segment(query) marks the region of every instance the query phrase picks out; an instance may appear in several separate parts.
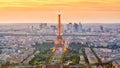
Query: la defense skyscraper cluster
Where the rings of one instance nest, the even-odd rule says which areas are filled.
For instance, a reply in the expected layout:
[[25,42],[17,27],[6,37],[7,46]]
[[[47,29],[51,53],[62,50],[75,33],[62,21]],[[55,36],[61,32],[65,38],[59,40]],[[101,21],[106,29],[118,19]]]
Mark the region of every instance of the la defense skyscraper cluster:
[[61,14],[59,10],[58,12],[58,31],[57,29],[58,33],[57,36],[54,47],[53,46],[52,52],[54,52],[59,49],[62,48],[62,52],[63,50],[65,52],[67,49],[64,44],[65,44],[65,42],[62,37],[61,30]]

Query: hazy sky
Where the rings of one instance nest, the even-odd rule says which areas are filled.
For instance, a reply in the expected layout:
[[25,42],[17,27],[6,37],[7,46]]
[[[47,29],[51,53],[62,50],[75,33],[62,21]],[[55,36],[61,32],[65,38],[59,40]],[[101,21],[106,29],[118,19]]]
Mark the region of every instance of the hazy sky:
[[82,21],[84,23],[120,23],[120,0],[0,0],[0,22],[13,23],[22,22],[39,22],[37,23],[44,22],[53,23],[57,22],[57,10],[59,10],[59,8],[62,12],[62,22],[78,22]]

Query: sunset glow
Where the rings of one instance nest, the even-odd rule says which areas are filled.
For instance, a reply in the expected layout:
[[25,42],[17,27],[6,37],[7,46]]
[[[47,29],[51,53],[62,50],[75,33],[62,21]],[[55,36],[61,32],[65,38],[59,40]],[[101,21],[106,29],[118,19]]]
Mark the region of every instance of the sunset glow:
[[77,22],[81,21],[85,23],[119,23],[120,21],[120,0],[0,0],[0,22],[3,23],[3,22],[10,23],[21,23],[27,22],[29,23],[34,22],[38,23],[43,22],[53,23],[57,22],[57,18],[56,13],[57,15],[57,11],[59,8],[62,12],[62,17],[63,15],[62,22],[68,23],[69,22]]

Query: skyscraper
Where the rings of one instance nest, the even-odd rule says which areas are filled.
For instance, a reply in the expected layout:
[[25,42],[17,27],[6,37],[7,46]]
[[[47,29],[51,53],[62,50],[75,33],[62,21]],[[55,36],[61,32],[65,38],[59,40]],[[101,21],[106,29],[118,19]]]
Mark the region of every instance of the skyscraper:
[[76,23],[74,23],[73,28],[74,32],[78,32],[79,30],[79,25]]
[[67,24],[67,31],[68,33],[72,33],[73,31],[73,24],[71,22]]
[[104,32],[104,29],[102,25],[100,27],[100,31],[103,32]]
[[83,32],[83,27],[81,21],[79,24],[79,32]]

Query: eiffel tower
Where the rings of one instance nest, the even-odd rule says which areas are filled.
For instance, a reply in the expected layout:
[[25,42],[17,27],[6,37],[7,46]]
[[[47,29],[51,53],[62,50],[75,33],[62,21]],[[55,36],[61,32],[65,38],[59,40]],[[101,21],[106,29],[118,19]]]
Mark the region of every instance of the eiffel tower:
[[65,42],[62,37],[61,30],[61,15],[59,10],[58,13],[58,32],[57,36],[54,47],[53,46],[52,52],[54,52],[59,49],[62,48],[62,51],[66,51],[67,50],[65,46],[64,47]]

